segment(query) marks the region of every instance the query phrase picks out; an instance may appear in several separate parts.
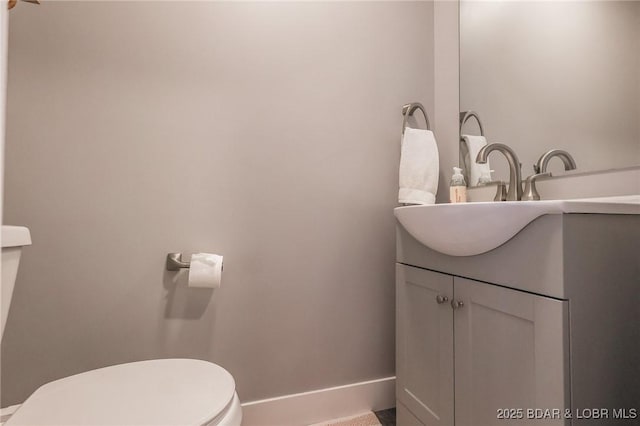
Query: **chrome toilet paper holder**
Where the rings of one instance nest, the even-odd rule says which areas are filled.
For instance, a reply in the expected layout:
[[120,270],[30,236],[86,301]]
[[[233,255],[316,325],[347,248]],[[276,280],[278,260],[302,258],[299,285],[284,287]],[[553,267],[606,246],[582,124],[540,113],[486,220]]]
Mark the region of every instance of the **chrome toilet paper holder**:
[[166,269],[169,271],[178,271],[181,269],[190,268],[190,262],[186,262],[182,260],[182,253],[168,253],[166,260]]

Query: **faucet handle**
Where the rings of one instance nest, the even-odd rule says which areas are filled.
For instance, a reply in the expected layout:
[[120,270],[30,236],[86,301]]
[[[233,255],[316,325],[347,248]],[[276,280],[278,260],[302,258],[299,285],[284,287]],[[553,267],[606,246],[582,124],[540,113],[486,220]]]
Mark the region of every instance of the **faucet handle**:
[[535,184],[537,179],[541,177],[550,177],[552,176],[551,172],[547,172],[543,173],[537,173],[526,178],[525,182],[525,186],[522,197],[522,201],[540,200],[540,196],[538,192]]
[[494,198],[494,201],[506,201],[507,199],[507,190],[506,183],[502,181],[497,181],[497,187],[496,194]]
[[507,185],[504,181],[498,180],[493,180],[491,181],[485,182],[478,185],[479,186],[486,186],[496,184],[496,193],[493,201],[507,201]]

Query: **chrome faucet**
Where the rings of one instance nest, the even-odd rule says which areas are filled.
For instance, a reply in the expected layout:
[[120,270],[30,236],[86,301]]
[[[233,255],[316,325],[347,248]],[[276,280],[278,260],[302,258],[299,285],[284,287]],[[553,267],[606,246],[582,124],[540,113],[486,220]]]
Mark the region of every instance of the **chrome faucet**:
[[506,145],[499,143],[493,143],[483,147],[480,149],[476,158],[476,162],[480,164],[485,164],[490,153],[497,150],[505,156],[509,164],[509,183],[506,200],[508,201],[515,201],[520,200],[522,196],[521,175],[521,166],[517,156],[513,149]]
[[525,188],[521,199],[527,201],[540,200],[540,197],[537,191],[536,184],[537,179],[543,177],[550,177],[552,176],[551,172],[546,171],[549,161],[554,157],[560,158],[564,164],[565,170],[572,170],[576,169],[576,163],[572,156],[566,151],[558,149],[554,149],[544,153],[533,167],[535,172],[535,174],[528,177],[525,182]]
[[555,149],[548,151],[542,155],[534,166],[534,171],[539,174],[540,173],[545,173],[549,162],[552,158],[557,157],[563,161],[564,165],[566,171],[576,169],[576,165],[575,161],[571,155],[567,151],[558,149]]

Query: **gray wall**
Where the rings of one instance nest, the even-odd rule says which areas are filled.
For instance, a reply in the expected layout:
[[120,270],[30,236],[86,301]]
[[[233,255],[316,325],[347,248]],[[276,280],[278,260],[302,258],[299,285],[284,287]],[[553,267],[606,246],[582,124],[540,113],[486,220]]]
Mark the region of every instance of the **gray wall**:
[[[25,253],[2,346],[2,406],[22,401],[36,387],[53,379],[111,364],[159,357],[192,357],[216,361],[234,374],[242,401],[246,401],[394,375],[394,221],[399,153],[400,106],[417,99],[433,112],[433,2],[309,3],[45,2],[39,7],[20,6],[11,12],[5,222],[30,226],[34,243]],[[220,290],[189,289],[164,270],[164,257],[169,251],[211,251],[225,255],[224,283]]]
[[1,6],[0,11],[0,222],[2,222],[4,178],[4,162],[6,118],[6,94],[8,47],[8,9]]
[[[549,2],[529,1],[507,2],[483,1],[465,1],[461,4],[460,103],[463,110],[471,109],[479,112],[489,141],[505,143],[515,148],[522,163],[525,177],[533,173],[532,166],[544,151],[554,148],[563,148],[572,153],[581,172],[640,165],[640,1],[553,1]],[[495,153],[491,158],[491,167],[496,169],[495,179],[508,179],[508,168],[505,160]],[[564,173],[561,161],[555,159],[550,165],[550,171]],[[468,131],[475,131],[475,124],[470,120]]]

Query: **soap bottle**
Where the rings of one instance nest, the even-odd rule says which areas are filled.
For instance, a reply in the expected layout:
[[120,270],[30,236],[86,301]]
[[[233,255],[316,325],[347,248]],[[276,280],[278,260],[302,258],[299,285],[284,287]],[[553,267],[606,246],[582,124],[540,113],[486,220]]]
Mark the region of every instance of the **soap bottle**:
[[462,174],[462,169],[458,167],[453,167],[454,172],[450,184],[450,203],[462,203],[467,201],[466,192],[466,183]]

